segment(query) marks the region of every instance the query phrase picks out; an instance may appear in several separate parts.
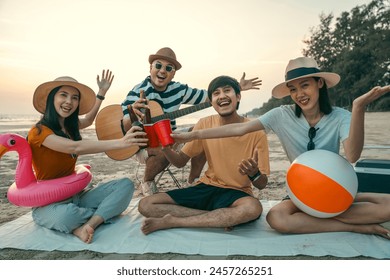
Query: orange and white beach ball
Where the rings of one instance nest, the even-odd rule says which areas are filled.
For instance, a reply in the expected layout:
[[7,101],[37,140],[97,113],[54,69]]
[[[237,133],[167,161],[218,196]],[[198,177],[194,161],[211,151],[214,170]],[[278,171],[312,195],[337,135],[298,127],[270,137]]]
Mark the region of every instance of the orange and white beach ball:
[[349,208],[353,201],[357,192],[358,186],[357,176],[353,167],[345,158],[335,153],[324,150],[311,150],[300,155],[293,161],[287,172],[286,179],[288,194],[295,205],[301,210],[312,216],[322,218],[327,218],[337,216]]

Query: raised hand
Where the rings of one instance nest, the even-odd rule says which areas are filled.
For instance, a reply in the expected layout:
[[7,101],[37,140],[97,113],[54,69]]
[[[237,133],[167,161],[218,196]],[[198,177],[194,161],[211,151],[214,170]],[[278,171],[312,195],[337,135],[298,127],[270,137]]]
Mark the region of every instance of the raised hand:
[[253,157],[248,159],[242,160],[239,164],[238,169],[240,173],[240,174],[250,176],[255,176],[258,171],[259,171],[258,164],[258,152],[257,147],[254,151]]
[[106,93],[110,87],[114,78],[114,76],[110,70],[103,70],[102,73],[102,77],[101,81],[99,75],[97,75],[97,83],[99,88],[99,92],[98,94],[102,96],[105,96]]
[[96,100],[100,102],[95,102],[95,104],[93,108],[86,114],[84,118],[80,118],[80,123],[79,128],[82,129],[92,125],[96,117],[102,103],[106,94],[106,93],[110,87],[113,80],[114,76],[111,71],[107,70],[103,70],[102,73],[102,77],[101,81],[99,75],[97,75],[97,83],[99,87],[99,91],[98,91]]
[[253,89],[258,89],[259,91],[261,84],[262,86],[262,79],[261,81],[258,77],[247,80],[245,78],[246,75],[244,71],[243,75],[240,80],[240,86],[242,91]]
[[364,94],[356,98],[353,103],[354,106],[360,106],[364,107],[368,105],[370,103],[376,100],[388,92],[390,92],[390,85],[386,86],[382,86],[384,87],[377,86],[371,89],[371,90]]

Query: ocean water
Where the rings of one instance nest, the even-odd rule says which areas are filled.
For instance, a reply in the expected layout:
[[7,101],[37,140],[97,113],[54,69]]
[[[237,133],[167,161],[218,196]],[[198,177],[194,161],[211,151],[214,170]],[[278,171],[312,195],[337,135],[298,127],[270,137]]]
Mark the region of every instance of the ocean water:
[[4,133],[9,132],[9,133],[20,132],[25,132],[27,131],[39,120],[40,116],[39,114],[0,114],[0,133]]
[[[0,134],[3,133],[27,133],[32,126],[40,119],[40,114],[0,114]],[[198,121],[199,117],[191,115],[192,116],[177,118],[177,126],[182,126],[193,125]],[[94,125],[91,126],[86,129],[95,129]]]

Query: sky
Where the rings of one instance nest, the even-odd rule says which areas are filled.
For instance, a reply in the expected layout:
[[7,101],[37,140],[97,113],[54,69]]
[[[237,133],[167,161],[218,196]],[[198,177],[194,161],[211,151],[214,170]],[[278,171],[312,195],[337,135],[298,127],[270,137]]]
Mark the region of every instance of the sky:
[[[207,88],[210,81],[220,75],[227,75],[240,79],[244,71],[247,78],[259,77],[262,81],[261,89],[243,92],[239,113],[244,113],[259,107],[271,97],[271,90],[277,84],[283,81],[285,68],[289,60],[302,55],[302,50],[305,46],[302,41],[310,36],[312,28],[320,24],[320,13],[333,13],[336,18],[344,11],[349,11],[356,6],[372,2],[368,0],[216,0],[168,0],[162,1],[150,0],[0,0],[0,114],[36,114],[32,104],[32,95],[38,85],[64,75],[70,76],[98,91],[96,76],[106,69],[112,70],[115,77],[112,85],[101,108],[111,104],[120,104],[129,91],[149,74],[148,56],[163,47],[171,47],[175,52],[178,60],[183,66],[175,75],[174,80],[196,88]],[[215,112],[210,108],[189,116],[194,118]]]

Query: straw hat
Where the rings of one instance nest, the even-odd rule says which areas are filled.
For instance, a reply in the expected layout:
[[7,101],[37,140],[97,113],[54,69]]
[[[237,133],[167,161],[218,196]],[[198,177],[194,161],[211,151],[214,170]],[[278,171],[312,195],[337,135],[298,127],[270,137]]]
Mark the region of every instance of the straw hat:
[[290,91],[286,84],[289,82],[300,78],[309,77],[319,77],[324,79],[328,88],[330,88],[338,84],[340,80],[340,76],[338,74],[330,72],[321,72],[318,66],[316,61],[312,58],[306,57],[301,57],[291,60],[290,60],[286,68],[285,75],[285,81],[279,84],[273,88],[272,93],[274,97],[279,99],[289,95]]
[[156,54],[153,54],[149,56],[149,62],[151,65],[153,61],[160,58],[168,61],[175,65],[175,69],[178,70],[182,67],[180,63],[176,60],[176,56],[173,50],[168,47],[167,47],[159,49]]
[[55,79],[54,81],[46,82],[38,86],[35,91],[33,97],[33,104],[36,110],[42,114],[45,112],[46,106],[47,98],[50,92],[55,88],[61,86],[71,86],[77,89],[80,93],[79,116],[87,113],[91,110],[94,105],[96,100],[96,96],[93,90],[89,87],[83,84],[77,82],[77,80],[71,77],[67,76],[63,76]]

